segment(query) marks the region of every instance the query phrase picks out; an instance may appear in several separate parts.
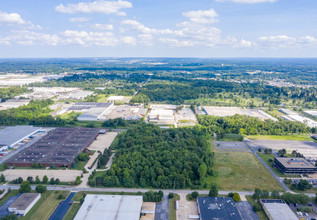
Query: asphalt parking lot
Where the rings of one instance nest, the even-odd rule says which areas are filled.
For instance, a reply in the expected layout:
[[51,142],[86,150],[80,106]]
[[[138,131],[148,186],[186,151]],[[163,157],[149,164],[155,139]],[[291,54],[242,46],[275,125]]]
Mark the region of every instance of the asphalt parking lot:
[[243,201],[241,202],[236,203],[237,209],[238,207],[239,212],[244,220],[260,220],[253,208],[251,204],[251,203]]
[[169,218],[169,200],[167,195],[165,195],[164,194],[163,199],[161,203],[157,203],[156,205],[155,212],[155,220],[168,220]]
[[5,217],[3,216],[8,215],[12,214],[8,211],[8,207],[21,195],[19,193],[17,196],[13,196],[8,199],[0,208],[0,218]]
[[60,202],[60,203],[56,209],[54,211],[50,217],[49,220],[59,220],[63,219],[67,212],[71,206],[71,201],[74,196],[77,193],[75,192],[71,192],[69,196],[68,196],[66,200]]

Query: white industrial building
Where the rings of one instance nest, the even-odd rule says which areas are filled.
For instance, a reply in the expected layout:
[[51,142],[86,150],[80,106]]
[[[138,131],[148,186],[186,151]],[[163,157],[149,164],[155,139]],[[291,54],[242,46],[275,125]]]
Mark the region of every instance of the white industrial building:
[[305,113],[315,117],[317,117],[317,110],[308,110],[303,112],[305,112]]
[[41,195],[40,193],[23,193],[23,194],[19,196],[19,198],[12,203],[8,208],[9,212],[11,212],[18,215],[22,215],[25,216],[28,212],[37,202],[40,199]]
[[270,220],[279,220],[283,219],[292,220],[298,220],[297,216],[295,214],[290,208],[283,200],[277,199],[261,199],[260,202],[266,214]]
[[102,116],[111,110],[111,107],[115,104],[111,103],[102,103],[105,105],[101,107],[93,107],[89,109],[89,110],[85,112],[77,118],[80,121],[95,121],[102,120]]
[[26,126],[21,126],[7,127],[3,129],[0,129],[0,146],[6,147],[5,146],[10,148],[29,137],[38,132],[42,130],[41,129],[37,127],[29,126],[24,125]]
[[149,109],[148,117],[148,121],[152,123],[163,124],[174,124],[175,122],[175,115],[177,106],[175,105],[151,105]]
[[85,198],[84,202],[80,208],[74,219],[75,220],[97,220],[95,219],[102,220],[139,220],[140,218],[142,204],[143,200],[143,196],[137,196],[115,195],[96,195],[88,194]]

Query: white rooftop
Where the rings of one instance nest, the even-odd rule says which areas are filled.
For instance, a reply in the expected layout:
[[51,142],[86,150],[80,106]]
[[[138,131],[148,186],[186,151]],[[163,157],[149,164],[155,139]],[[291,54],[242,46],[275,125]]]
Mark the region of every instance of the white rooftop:
[[266,208],[273,220],[279,220],[283,219],[292,220],[298,220],[297,216],[295,214],[289,207],[286,203],[263,203],[264,207]]
[[114,195],[96,195],[88,194],[85,198],[84,202],[78,212],[74,219],[75,220],[108,220],[139,220],[140,218],[141,209],[143,200],[143,196],[136,196]]

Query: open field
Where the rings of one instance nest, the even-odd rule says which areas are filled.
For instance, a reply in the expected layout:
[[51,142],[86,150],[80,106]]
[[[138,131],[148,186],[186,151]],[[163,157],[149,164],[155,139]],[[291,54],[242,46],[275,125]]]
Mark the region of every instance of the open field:
[[217,151],[212,142],[212,151],[215,152],[215,164],[213,168],[215,175],[207,178],[207,184],[213,183],[217,183],[220,190],[252,191],[256,188],[265,189],[270,191],[277,190],[282,190],[282,188],[277,181],[261,163],[261,162],[257,160],[253,154],[249,152],[229,152]]
[[70,192],[68,192],[48,191],[42,194],[40,199],[27,214],[27,215],[21,218],[22,220],[37,219],[48,219],[60,202],[61,200],[57,198],[60,193],[64,193],[66,198],[69,193]]
[[249,139],[254,140],[281,140],[298,141],[313,141],[313,139],[306,135],[287,135],[283,136],[273,135],[252,135],[248,136],[245,136]]

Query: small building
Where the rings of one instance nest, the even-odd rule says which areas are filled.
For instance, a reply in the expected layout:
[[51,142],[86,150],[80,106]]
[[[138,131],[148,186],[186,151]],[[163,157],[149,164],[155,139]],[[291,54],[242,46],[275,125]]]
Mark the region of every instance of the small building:
[[28,212],[37,202],[40,199],[41,195],[40,193],[24,193],[20,195],[17,200],[14,201],[8,208],[9,212],[11,212],[18,215],[22,215],[25,216]]
[[297,216],[294,213],[290,208],[285,202],[284,200],[276,199],[261,199],[260,202],[266,214],[270,220],[279,220],[283,219],[292,220],[298,220]]
[[74,219],[75,220],[94,220],[98,219],[117,220],[138,220],[140,219],[142,203],[144,198],[141,196],[136,196],[114,195],[96,195],[88,194],[85,198],[84,202],[80,208]]
[[198,207],[198,211],[200,216],[200,220],[215,220],[213,219],[222,220],[242,220],[242,219],[233,199],[230,197],[198,197],[197,199]]
[[317,172],[317,167],[313,166],[313,165],[303,158],[289,158],[279,157],[275,157],[274,162],[277,167],[285,174],[313,174]]

